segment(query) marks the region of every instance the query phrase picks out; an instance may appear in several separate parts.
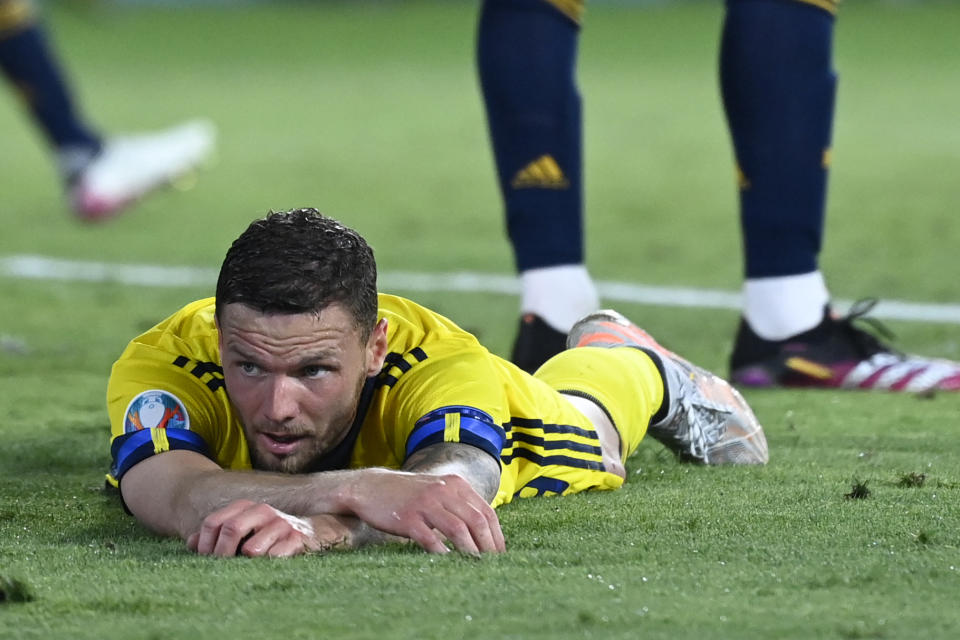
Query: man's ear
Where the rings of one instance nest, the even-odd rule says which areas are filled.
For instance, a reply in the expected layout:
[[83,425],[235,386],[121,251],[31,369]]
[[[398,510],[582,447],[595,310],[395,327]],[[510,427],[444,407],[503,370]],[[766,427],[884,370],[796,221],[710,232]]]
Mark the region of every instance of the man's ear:
[[217,330],[217,337],[218,353],[220,354],[221,362],[222,364],[223,344],[223,335],[221,330],[219,318],[218,318],[215,313],[214,318],[215,329]]
[[387,335],[388,323],[386,317],[379,320],[371,333],[366,346],[367,352],[367,369],[366,373],[368,377],[378,374],[382,369],[388,349],[387,340]]

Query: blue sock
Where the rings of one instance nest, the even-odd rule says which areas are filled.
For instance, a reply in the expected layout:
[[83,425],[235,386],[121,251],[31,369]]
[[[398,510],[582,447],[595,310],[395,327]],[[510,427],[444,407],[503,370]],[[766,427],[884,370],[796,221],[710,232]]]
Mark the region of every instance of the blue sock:
[[59,149],[87,150],[92,154],[99,150],[101,142],[98,136],[85,127],[79,119],[69,94],[68,89],[39,26],[35,24],[28,24],[10,32],[0,34],[0,67],[20,94],[52,145]]
[[830,142],[836,81],[831,62],[834,15],[813,5],[791,0],[728,0],[721,47],[720,70],[722,96],[739,169],[741,213],[747,279],[800,274],[815,271],[822,242]]
[[508,230],[518,270],[583,263],[582,200],[582,127],[580,101],[574,78],[579,27],[573,21],[542,0],[484,0],[478,30],[477,62],[499,182],[505,205]]

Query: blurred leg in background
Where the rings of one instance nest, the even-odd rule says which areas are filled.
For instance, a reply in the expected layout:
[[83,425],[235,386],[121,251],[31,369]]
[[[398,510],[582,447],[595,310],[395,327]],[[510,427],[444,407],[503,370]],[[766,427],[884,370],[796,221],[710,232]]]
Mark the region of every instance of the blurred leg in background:
[[744,305],[730,364],[732,381],[742,386],[783,386],[879,389],[897,391],[960,390],[960,365],[901,354],[853,322],[868,312],[872,304],[857,304],[847,317],[838,318],[831,314],[829,293],[818,263],[823,236],[837,77],[832,69],[832,47],[836,5],[835,0],[728,0],[720,51],[721,92],[737,163],[745,269]]
[[521,320],[511,359],[531,373],[550,356],[564,349],[567,332],[580,317],[598,308],[597,291],[584,265],[582,174],[582,118],[575,72],[581,6],[576,2],[537,0],[485,0],[482,5],[478,35],[478,69],[501,192],[505,205],[507,226],[522,287]]
[[97,221],[115,216],[131,203],[193,169],[212,152],[215,137],[212,125],[204,121],[193,121],[156,133],[104,138],[81,114],[42,27],[37,21],[34,9],[27,0],[0,0],[0,67],[44,135],[52,151],[74,212],[80,220]]

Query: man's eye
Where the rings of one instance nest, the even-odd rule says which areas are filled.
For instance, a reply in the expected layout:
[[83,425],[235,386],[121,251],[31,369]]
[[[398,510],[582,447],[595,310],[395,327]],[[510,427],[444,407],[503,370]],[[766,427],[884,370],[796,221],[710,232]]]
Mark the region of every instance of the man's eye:
[[319,365],[309,365],[304,367],[301,371],[302,377],[313,378],[318,377],[324,374],[327,370],[326,368]]
[[251,362],[242,362],[238,364],[242,371],[242,372],[248,375],[254,375],[259,372],[259,367]]

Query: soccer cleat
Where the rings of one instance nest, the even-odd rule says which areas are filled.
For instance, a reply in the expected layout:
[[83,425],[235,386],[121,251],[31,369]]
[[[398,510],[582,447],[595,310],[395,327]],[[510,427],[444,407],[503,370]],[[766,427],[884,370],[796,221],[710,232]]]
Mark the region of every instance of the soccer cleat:
[[756,335],[745,321],[741,320],[731,360],[731,379],[738,385],[753,387],[794,387],[879,390],[906,392],[960,391],[960,363],[900,353],[882,342],[876,335],[855,324],[858,320],[871,326],[881,337],[891,339],[891,333],[876,320],[864,316],[877,302],[872,299],[857,302],[847,316],[836,318],[827,311],[820,325],[799,335],[780,341],[767,341]]
[[656,355],[661,362],[665,388],[664,400],[667,404],[666,416],[648,428],[648,433],[684,460],[706,464],[765,464],[768,460],[768,447],[762,427],[740,393],[724,380],[678,356],[660,345],[648,334],[616,311],[602,310],[582,318],[572,328],[567,341],[567,347],[635,347]]
[[211,123],[200,120],[194,120],[160,132],[119,137],[108,139],[100,153],[90,161],[69,187],[69,196],[73,210],[79,219],[92,222],[104,220],[118,215],[125,207],[154,190],[164,186],[193,170],[207,158],[214,146],[215,132]]
[[521,318],[518,333],[514,343],[511,358],[512,362],[529,373],[533,373],[548,359],[566,348],[566,334],[553,328],[537,315],[528,312]]

